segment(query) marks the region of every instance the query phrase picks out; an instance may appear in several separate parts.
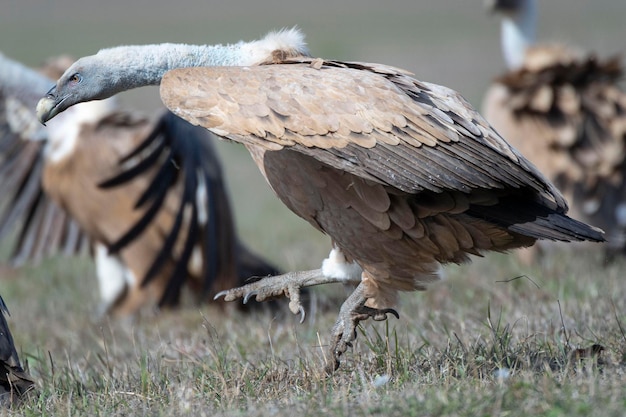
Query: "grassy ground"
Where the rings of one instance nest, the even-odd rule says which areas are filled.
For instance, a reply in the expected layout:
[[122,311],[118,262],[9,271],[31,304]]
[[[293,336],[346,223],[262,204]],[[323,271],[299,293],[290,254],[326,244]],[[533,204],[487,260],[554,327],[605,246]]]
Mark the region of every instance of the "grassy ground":
[[[178,312],[146,317],[131,325],[93,318],[97,296],[91,261],[52,259],[43,264],[15,270],[0,265],[0,291],[12,313],[10,320],[18,348],[38,381],[38,393],[9,415],[322,415],[509,415],[574,415],[623,416],[626,405],[624,366],[626,351],[626,288],[623,284],[624,261],[605,266],[593,253],[573,256],[563,252],[530,269],[521,267],[512,256],[493,255],[467,266],[446,268],[446,279],[424,293],[403,295],[399,320],[365,325],[354,349],[347,353],[342,367],[332,378],[322,374],[325,348],[344,290],[333,286],[315,292],[313,308],[303,326],[289,314],[222,312],[206,307],[189,306]],[[254,38],[270,29],[297,24],[303,28],[315,53],[329,57],[385,62],[414,70],[421,79],[443,83],[459,90],[477,105],[490,79],[502,68],[497,39],[497,23],[484,15],[478,2],[355,1],[292,1],[288,7],[275,0],[255,2],[240,0],[210,4],[196,0],[135,2],[131,8],[125,1],[9,0],[0,10],[0,50],[33,66],[48,56],[60,53],[86,54],[107,45],[169,41],[223,42]],[[241,235],[257,249],[287,270],[316,267],[328,251],[328,241],[282,207],[272,196],[243,148],[223,143],[219,146],[228,172]],[[568,39],[606,55],[623,49],[623,21],[626,5],[622,0],[556,0],[540,3],[545,12],[540,29],[543,38]],[[127,105],[150,110],[159,106],[155,90],[125,95]],[[599,358],[578,359],[570,352],[600,343],[605,349]]]
[[[93,274],[88,262],[51,261],[37,268],[25,268],[2,285],[11,310],[16,343],[38,382],[38,392],[14,412],[23,415],[291,415],[295,412],[304,415],[445,415],[548,415],[622,415],[626,402],[624,391],[626,299],[623,282],[624,262],[603,267],[591,256],[573,257],[562,254],[528,271],[520,267],[512,257],[491,256],[466,267],[448,268],[446,279],[426,293],[404,295],[400,308],[401,320],[365,325],[354,349],[348,352],[340,370],[330,378],[322,372],[329,330],[335,317],[343,289],[337,287],[315,292],[313,319],[301,325],[289,314],[263,312],[249,316],[235,311],[227,316],[209,307],[186,307],[183,311],[144,318],[131,325],[91,319],[95,295],[92,290]],[[577,359],[573,351],[600,343],[605,349],[598,358]]]

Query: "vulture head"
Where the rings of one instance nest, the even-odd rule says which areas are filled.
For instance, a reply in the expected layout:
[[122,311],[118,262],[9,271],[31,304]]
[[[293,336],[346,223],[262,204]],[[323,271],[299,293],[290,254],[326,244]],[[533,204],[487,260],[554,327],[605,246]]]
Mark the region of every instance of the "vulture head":
[[119,80],[120,74],[114,71],[107,71],[107,66],[99,66],[90,64],[94,57],[89,56],[78,60],[66,70],[56,83],[47,93],[45,97],[38,102],[36,110],[39,121],[44,124],[58,114],[75,105],[86,101],[106,99],[124,90]]

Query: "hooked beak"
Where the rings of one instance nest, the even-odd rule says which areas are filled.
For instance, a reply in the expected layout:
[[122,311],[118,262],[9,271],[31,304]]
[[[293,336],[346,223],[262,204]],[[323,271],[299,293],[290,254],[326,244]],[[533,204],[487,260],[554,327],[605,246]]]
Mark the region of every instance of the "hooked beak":
[[67,98],[66,96],[59,98],[56,93],[56,86],[53,86],[43,98],[38,101],[36,108],[36,113],[39,120],[43,125],[48,121],[57,115],[60,111],[59,105]]

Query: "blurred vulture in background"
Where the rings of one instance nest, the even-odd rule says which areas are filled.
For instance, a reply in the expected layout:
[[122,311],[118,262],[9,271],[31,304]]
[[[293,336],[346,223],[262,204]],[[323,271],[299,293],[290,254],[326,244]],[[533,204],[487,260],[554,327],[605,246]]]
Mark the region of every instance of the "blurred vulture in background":
[[10,405],[17,399],[29,391],[34,388],[34,382],[28,374],[22,367],[14,343],[5,315],[10,315],[4,300],[0,296],[0,405]]
[[71,254],[87,251],[91,243],[95,259],[103,311],[120,317],[133,315],[145,306],[175,306],[185,283],[202,299],[209,299],[217,292],[238,285],[251,276],[262,276],[278,273],[275,268],[249,251],[236,237],[233,219],[219,161],[206,129],[195,127],[166,111],[154,120],[133,113],[120,111],[110,99],[75,107],[45,128],[38,121],[34,112],[37,100],[73,60],[62,58],[48,62],[42,75],[0,54],[0,193],[2,197],[0,223],[0,238],[10,235],[20,226],[11,260],[17,265],[56,253]]
[[[502,16],[502,48],[509,71],[496,79],[487,93],[483,105],[483,114],[500,134],[538,167],[563,193],[570,205],[572,216],[606,230],[607,244],[603,246],[610,256],[626,251],[626,156],[625,152],[626,134],[626,94],[617,83],[623,78],[619,57],[602,60],[591,54],[585,54],[570,47],[557,44],[534,45],[537,5],[535,0],[492,0],[491,9]],[[525,252],[524,260],[531,261],[535,258],[536,252]],[[531,249],[547,249],[543,242]]]

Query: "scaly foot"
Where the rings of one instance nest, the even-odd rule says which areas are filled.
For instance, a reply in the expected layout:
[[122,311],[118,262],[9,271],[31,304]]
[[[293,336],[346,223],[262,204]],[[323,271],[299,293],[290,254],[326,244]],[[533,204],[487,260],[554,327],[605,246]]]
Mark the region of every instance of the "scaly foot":
[[294,272],[276,276],[266,277],[243,286],[223,291],[215,295],[214,300],[223,296],[225,301],[231,301],[242,298],[244,304],[254,296],[256,300],[260,302],[265,300],[284,295],[290,299],[289,308],[293,314],[300,314],[300,323],[304,321],[306,313],[300,299],[300,290],[307,287],[329,283],[343,282],[344,280],[333,277],[324,276],[322,269]]
[[329,283],[351,283],[360,283],[362,270],[360,266],[354,262],[348,261],[340,249],[334,246],[329,255],[322,263],[322,268],[308,271],[294,272],[276,276],[263,278],[259,280],[234,289],[223,291],[215,295],[214,299],[224,296],[225,301],[232,301],[242,297],[245,304],[253,295],[258,302],[283,295],[290,298],[289,308],[295,314],[300,314],[300,323],[304,321],[306,314],[300,300],[300,290],[307,287]]
[[340,310],[339,316],[331,332],[332,342],[330,348],[330,354],[332,359],[332,363],[327,365],[326,370],[329,374],[333,372],[340,366],[340,356],[346,351],[348,347],[352,347],[352,343],[357,337],[357,327],[360,322],[371,318],[376,321],[382,321],[387,319],[387,314],[391,314],[399,319],[399,314],[393,309],[377,309],[365,306],[365,303],[367,299],[364,295],[364,290],[363,283],[359,285],[343,304]]

